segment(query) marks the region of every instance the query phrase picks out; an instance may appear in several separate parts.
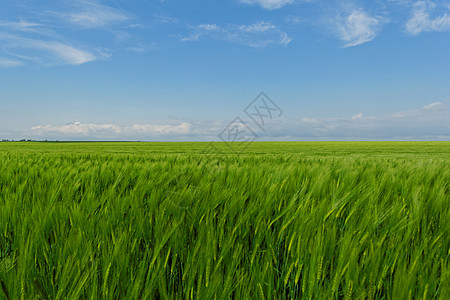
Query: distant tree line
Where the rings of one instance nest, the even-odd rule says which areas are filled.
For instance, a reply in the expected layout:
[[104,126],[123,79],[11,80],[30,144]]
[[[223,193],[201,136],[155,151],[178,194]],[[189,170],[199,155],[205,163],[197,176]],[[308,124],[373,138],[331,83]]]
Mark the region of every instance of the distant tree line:
[[[8,139],[2,139],[1,142],[37,142],[37,140],[31,139],[26,139],[16,140],[10,139],[12,140]],[[41,140],[43,141],[39,141],[42,142],[48,142],[48,140]]]

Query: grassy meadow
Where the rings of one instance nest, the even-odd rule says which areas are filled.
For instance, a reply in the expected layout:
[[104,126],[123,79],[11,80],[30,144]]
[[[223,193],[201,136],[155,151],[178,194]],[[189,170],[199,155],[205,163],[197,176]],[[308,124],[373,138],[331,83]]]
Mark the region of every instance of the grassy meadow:
[[1,142],[0,147],[0,299],[341,299],[450,299],[450,142],[261,142],[251,144],[242,154],[232,154],[222,142],[213,144],[223,153],[202,153],[208,143],[75,143]]

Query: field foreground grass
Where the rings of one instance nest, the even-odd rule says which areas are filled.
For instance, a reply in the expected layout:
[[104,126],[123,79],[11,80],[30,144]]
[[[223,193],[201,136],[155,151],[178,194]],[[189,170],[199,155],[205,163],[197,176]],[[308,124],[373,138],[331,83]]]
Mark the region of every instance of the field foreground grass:
[[254,143],[242,154],[232,154],[221,142],[214,145],[225,154],[201,154],[204,143],[0,143],[0,299],[159,299],[284,299],[288,298],[325,299],[450,299],[450,142],[439,142],[283,143]]

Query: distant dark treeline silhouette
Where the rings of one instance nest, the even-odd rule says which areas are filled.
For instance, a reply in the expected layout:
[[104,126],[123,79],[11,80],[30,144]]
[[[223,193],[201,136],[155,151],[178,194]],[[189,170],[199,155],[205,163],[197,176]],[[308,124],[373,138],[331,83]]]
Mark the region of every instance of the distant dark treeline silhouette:
[[[10,139],[12,140],[6,139],[2,139],[1,142],[37,142],[37,140],[31,139],[26,139],[16,140]],[[39,141],[42,142],[48,142],[48,140],[41,140],[43,141]]]

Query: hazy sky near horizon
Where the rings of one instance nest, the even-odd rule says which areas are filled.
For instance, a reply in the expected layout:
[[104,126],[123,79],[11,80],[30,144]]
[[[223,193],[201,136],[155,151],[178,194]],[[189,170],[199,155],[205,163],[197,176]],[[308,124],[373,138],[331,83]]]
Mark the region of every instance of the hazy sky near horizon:
[[[119,140],[159,140],[163,141],[220,140],[219,135],[236,116],[242,118],[260,140],[450,140],[450,2],[444,1],[374,0],[370,1],[280,0],[113,0],[109,1],[89,0],[30,1],[0,1],[0,139]],[[258,127],[243,111],[261,91],[265,92],[284,113],[268,121],[264,128]]]

